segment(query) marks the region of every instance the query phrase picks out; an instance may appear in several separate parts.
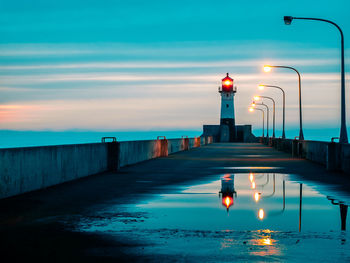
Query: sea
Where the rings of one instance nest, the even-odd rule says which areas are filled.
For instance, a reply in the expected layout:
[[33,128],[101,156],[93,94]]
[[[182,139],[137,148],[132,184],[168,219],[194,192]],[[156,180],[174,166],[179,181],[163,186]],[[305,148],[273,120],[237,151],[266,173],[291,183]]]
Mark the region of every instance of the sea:
[[[192,130],[147,130],[146,131],[138,130],[108,131],[83,131],[79,130],[57,131],[27,131],[5,130],[0,130],[0,148],[28,147],[71,144],[94,143],[101,142],[102,137],[116,137],[117,141],[151,140],[157,139],[158,136],[164,136],[169,139],[176,138],[180,138],[183,136],[194,137],[202,135],[202,130]],[[332,137],[339,137],[339,129],[317,128],[319,129],[304,129],[304,134],[305,140],[330,141]],[[299,135],[299,131],[296,127],[295,129],[287,129],[286,134],[287,138],[293,139]],[[252,133],[256,136],[262,136],[262,129],[255,129]],[[281,137],[281,131],[276,129],[276,137]],[[272,130],[269,131],[269,136],[272,136]]]

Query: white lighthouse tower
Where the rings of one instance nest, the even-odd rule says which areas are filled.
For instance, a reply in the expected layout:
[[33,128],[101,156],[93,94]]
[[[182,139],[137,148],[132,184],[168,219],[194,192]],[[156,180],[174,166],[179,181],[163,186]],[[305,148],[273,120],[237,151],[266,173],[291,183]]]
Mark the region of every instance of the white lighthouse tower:
[[222,86],[218,88],[221,95],[221,107],[220,130],[220,142],[232,142],[236,140],[235,114],[234,111],[234,96],[236,92],[236,87],[233,86],[233,79],[229,77],[229,72],[226,77],[222,79]]

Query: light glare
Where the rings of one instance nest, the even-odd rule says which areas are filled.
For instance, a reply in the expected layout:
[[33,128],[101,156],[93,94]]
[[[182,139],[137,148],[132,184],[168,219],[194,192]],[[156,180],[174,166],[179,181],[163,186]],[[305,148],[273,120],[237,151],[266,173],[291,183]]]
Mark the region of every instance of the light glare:
[[271,67],[267,65],[265,65],[263,69],[264,69],[265,72],[270,72],[271,71]]
[[257,192],[255,192],[254,197],[254,198],[257,203],[260,199],[260,194]]
[[264,219],[264,210],[263,209],[259,209],[258,216],[260,220]]

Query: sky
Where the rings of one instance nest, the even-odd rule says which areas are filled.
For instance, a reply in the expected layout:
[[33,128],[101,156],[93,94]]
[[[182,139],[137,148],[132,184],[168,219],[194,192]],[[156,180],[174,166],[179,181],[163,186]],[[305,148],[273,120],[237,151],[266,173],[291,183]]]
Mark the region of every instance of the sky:
[[[281,93],[277,90],[258,91],[257,85],[262,83],[281,86],[286,92],[286,129],[296,129],[298,125],[298,99],[297,76],[293,71],[277,69],[268,74],[261,71],[264,64],[293,66],[299,70],[302,76],[303,119],[305,129],[333,129],[336,134],[340,124],[340,36],[335,27],[326,23],[306,21],[294,21],[289,27],[283,24],[283,15],[314,17],[329,19],[339,24],[345,35],[347,86],[349,91],[350,49],[350,21],[348,17],[350,2],[345,0],[323,1],[243,1],[213,0],[169,1],[70,0],[50,1],[24,0],[12,1],[0,0],[0,130],[61,131],[72,130],[106,131],[149,130],[200,130],[203,124],[218,124],[220,113],[220,96],[217,89],[227,71],[233,79],[238,90],[235,99],[236,124],[252,124],[254,129],[261,127],[261,116],[247,111],[253,95],[258,94],[275,97],[277,105],[277,130],[281,125]],[[347,122],[350,123],[349,103],[347,109]],[[346,94],[349,102],[350,92]]]

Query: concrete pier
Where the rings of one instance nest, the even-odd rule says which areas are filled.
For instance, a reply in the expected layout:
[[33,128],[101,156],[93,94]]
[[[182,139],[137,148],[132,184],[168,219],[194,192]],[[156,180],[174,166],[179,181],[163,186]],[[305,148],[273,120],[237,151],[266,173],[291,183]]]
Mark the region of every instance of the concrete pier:
[[0,149],[0,199],[9,197],[49,187],[88,176],[110,171],[116,171],[122,167],[155,158],[168,156],[170,154],[209,144],[213,142],[213,138],[209,136],[205,136],[193,138],[166,139],[163,135],[156,140],[132,141],[84,144],[35,147],[14,148],[8,149]]
[[[217,173],[220,167],[230,167],[229,173],[242,172],[268,172],[297,174],[307,180],[314,180],[331,184],[347,192],[350,186],[349,181],[342,180],[343,176],[339,174],[327,172],[324,166],[299,158],[293,158],[291,154],[278,151],[268,146],[257,143],[215,143],[194,148],[132,165],[124,166],[117,171],[106,172],[101,174],[84,178],[41,190],[10,198],[0,202],[1,211],[0,220],[1,224],[0,231],[1,246],[0,251],[3,258],[10,259],[14,262],[22,260],[34,259],[41,262],[61,262],[69,258],[78,262],[91,262],[142,261],[142,254],[128,254],[128,248],[143,245],[116,238],[112,239],[106,235],[79,232],[74,227],[82,217],[87,218],[94,218],[94,212],[112,204],[116,207],[114,217],[119,217],[118,205],[136,202],[151,193],[170,193],[178,189],[179,185],[208,178]],[[167,257],[167,261],[174,259]]]

